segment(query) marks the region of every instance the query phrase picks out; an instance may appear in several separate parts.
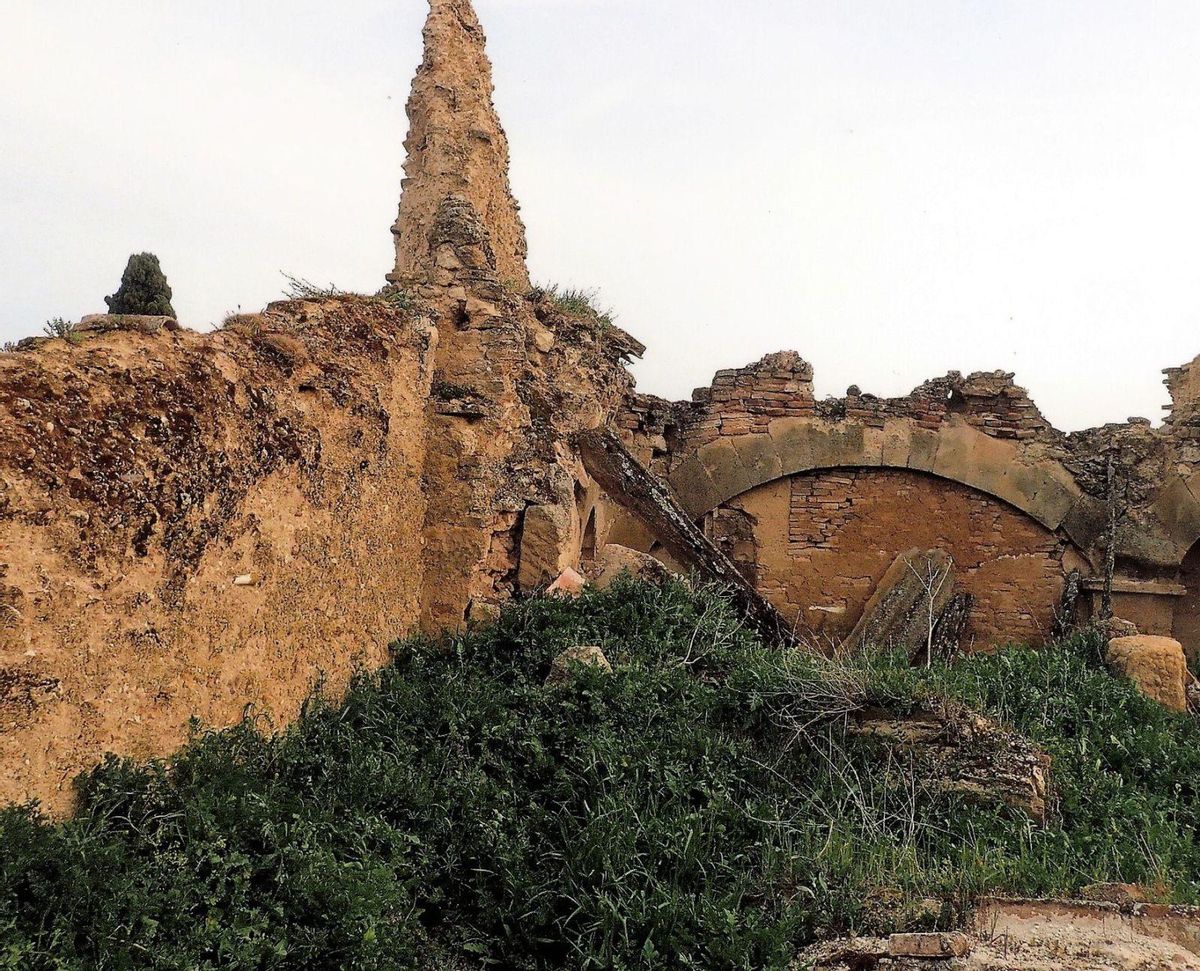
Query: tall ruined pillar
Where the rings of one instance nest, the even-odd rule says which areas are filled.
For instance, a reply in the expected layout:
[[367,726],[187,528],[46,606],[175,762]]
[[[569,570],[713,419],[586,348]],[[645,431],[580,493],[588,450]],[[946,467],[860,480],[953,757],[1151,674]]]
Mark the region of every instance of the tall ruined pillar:
[[399,217],[393,229],[396,240],[396,266],[388,278],[396,284],[437,278],[437,252],[431,241],[443,203],[453,195],[467,205],[486,232],[486,263],[499,281],[523,295],[529,288],[525,231],[509,183],[509,145],[492,100],[493,88],[491,66],[485,51],[486,38],[469,0],[430,0],[431,10],[424,30],[425,56],[418,70],[407,107],[410,129],[405,145],[407,157]]
[[439,333],[435,377],[428,407],[428,444],[423,486],[427,500],[424,540],[423,624],[427,630],[458,627],[476,615],[488,615],[520,585],[535,586],[556,569],[578,562],[583,516],[599,491],[587,477],[570,442],[573,432],[610,422],[633,385],[621,361],[642,346],[598,316],[572,316],[547,297],[530,291],[524,228],[509,186],[509,145],[492,102],[492,79],[483,32],[469,0],[432,0],[424,33],[425,51],[407,107],[411,127],[396,236],[396,267],[388,280],[415,293],[433,310]]
[[515,534],[525,502],[504,473],[529,416],[516,390],[527,361],[522,305],[529,288],[524,231],[508,181],[508,142],[492,104],[492,81],[483,32],[469,0],[433,0],[424,32],[425,51],[407,107],[411,126],[399,218],[394,228],[397,256],[390,282],[416,291],[434,309],[439,333],[434,384],[430,401],[428,456],[423,483],[429,504],[424,532],[423,626],[431,630],[460,627],[475,608],[501,600],[496,583],[515,568]]

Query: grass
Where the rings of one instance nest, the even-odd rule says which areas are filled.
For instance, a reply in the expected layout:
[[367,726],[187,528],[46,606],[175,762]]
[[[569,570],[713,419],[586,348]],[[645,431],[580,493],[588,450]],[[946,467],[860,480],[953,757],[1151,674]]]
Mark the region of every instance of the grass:
[[597,291],[572,288],[565,288],[554,284],[535,288],[533,295],[535,299],[546,299],[553,303],[566,316],[589,321],[604,329],[615,326],[615,316],[610,309],[602,308],[597,304],[598,296]]
[[45,335],[52,338],[61,338],[72,344],[77,344],[81,342],[83,336],[79,331],[77,322],[68,321],[60,316],[46,322],[43,329]]
[[284,293],[285,298],[293,300],[323,300],[339,298],[347,294],[333,284],[322,286],[305,279],[283,272],[281,273],[287,284]]
[[[800,945],[827,934],[947,925],[981,893],[1067,894],[1097,880],[1157,882],[1169,900],[1200,900],[1200,732],[1194,719],[1165,713],[1104,672],[1087,640],[1039,653],[1020,650],[915,672],[893,657],[836,663],[761,646],[716,590],[622,582],[574,601],[531,600],[507,609],[493,629],[396,645],[394,665],[357,680],[341,704],[314,701],[291,731],[270,737],[254,719],[223,733],[199,733],[171,764],[110,761],[80,780],[80,808],[74,819],[53,825],[28,807],[0,812],[0,968],[390,969],[395,968],[785,968]],[[1035,738],[1054,754],[1059,803],[1045,830],[1003,809],[975,806],[926,788],[904,756],[843,733],[841,716],[866,702],[908,708],[949,695],[975,703]],[[616,673],[581,669],[568,686],[544,686],[550,663],[563,649],[584,644],[603,646]]]

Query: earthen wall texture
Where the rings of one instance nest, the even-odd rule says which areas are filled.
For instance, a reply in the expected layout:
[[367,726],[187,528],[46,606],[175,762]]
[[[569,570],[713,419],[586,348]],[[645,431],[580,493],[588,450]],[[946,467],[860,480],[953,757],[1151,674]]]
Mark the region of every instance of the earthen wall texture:
[[914,548],[944,550],[954,557],[958,588],[976,598],[965,648],[987,650],[1008,643],[1041,643],[1049,636],[1063,585],[1063,560],[1068,545],[1026,515],[1004,503],[962,485],[921,473],[882,469],[841,469],[778,479],[738,497],[710,517],[713,537],[756,581],[760,589],[799,629],[836,645],[852,629],[876,585],[899,554]]
[[191,717],[215,728],[236,722],[248,708],[282,727],[319,682],[337,692],[357,667],[376,668],[386,661],[388,641],[411,631],[420,614],[425,416],[436,332],[421,320],[371,300],[280,304],[219,334],[116,332],[0,356],[0,803],[37,798],[54,812],[69,806],[73,778],[109,752],[135,757],[165,756],[186,739]]

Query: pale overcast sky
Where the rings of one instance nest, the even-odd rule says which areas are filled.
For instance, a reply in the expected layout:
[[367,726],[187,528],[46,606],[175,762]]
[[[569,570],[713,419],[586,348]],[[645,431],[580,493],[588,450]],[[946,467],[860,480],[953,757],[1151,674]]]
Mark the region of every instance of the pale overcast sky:
[[[1012,369],[1053,421],[1067,430],[1139,414],[1157,420],[1166,397],[1159,370],[1200,354],[1200,305],[1196,237],[1200,223],[1200,2],[1173,0],[476,0],[496,67],[497,101],[513,144],[513,184],[525,210],[534,279],[594,288],[650,350],[637,371],[642,389],[674,398],[770,351],[795,348],[816,365],[818,394],[841,394],[851,382],[878,394],[898,394],[946,370]],[[257,309],[282,291],[280,271],[371,292],[391,266],[391,234],[401,175],[404,99],[420,54],[421,0],[0,0],[0,340],[36,333],[47,318],[101,311],[130,251],[159,253],[185,324],[202,329],[236,308]]]

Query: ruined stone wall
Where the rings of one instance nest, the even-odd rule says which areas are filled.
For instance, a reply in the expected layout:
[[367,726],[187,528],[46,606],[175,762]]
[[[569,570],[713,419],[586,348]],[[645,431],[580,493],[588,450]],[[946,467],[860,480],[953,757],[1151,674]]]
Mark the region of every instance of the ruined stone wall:
[[0,357],[0,802],[38,798],[53,811],[66,808],[73,777],[111,751],[134,757],[166,755],[185,739],[192,716],[211,726],[229,725],[249,708],[285,725],[320,679],[336,692],[356,668],[383,664],[388,641],[412,630],[420,614],[425,414],[437,334],[421,317],[374,300],[283,303],[211,336],[188,332],[91,334]]
[[[737,560],[753,555],[749,568],[761,591],[802,631],[836,646],[849,634],[873,591],[899,553],[909,549],[940,549],[954,557],[958,587],[975,599],[965,647],[985,650],[1011,642],[1040,643],[1049,636],[1054,623],[1053,608],[1060,598],[1067,543],[1024,514],[973,489],[922,473],[888,469],[846,469],[781,478],[736,498],[712,516],[713,538]],[[752,523],[753,541],[747,542],[744,522]],[[1082,562],[1072,553],[1068,565]]]
[[[1141,419],[1067,435],[1054,429],[1008,372],[951,374],[926,382],[901,398],[880,398],[852,386],[842,398],[814,399],[812,368],[795,352],[772,354],[742,369],[719,371],[712,385],[680,403],[639,395],[620,417],[619,430],[634,454],[671,482],[684,507],[704,521],[758,587],[785,612],[819,615],[815,628],[852,626],[865,598],[853,585],[873,584],[883,568],[863,569],[857,545],[866,508],[887,527],[873,534],[874,560],[890,562],[925,535],[909,527],[908,518],[960,520],[964,528],[941,538],[964,563],[995,558],[1020,570],[992,577],[997,589],[986,597],[968,569],[962,588],[976,594],[976,643],[989,644],[1015,638],[1042,639],[1068,569],[1078,568],[1085,578],[1082,613],[1098,611],[1111,511],[1116,518],[1116,609],[1146,630],[1194,638],[1200,595],[1181,564],[1200,536],[1200,386],[1195,363],[1166,371],[1173,404],[1163,428]],[[979,510],[995,510],[1005,529],[982,529]],[[976,512],[941,508],[950,495],[962,507],[964,487]],[[926,473],[902,486],[886,469]],[[837,596],[827,596],[826,577],[840,578]],[[623,532],[636,542],[636,529]],[[771,498],[771,510],[757,508]]]
[[171,322],[102,318],[69,340],[31,341],[0,365],[0,801],[36,796],[57,810],[67,804],[71,777],[110,750],[128,756],[164,755],[183,740],[190,717],[225,726],[250,706],[284,725],[320,677],[335,692],[354,668],[381,664],[388,641],[418,626],[432,632],[490,619],[519,588],[534,589],[580,559],[600,493],[571,443],[575,432],[607,426],[627,403],[633,383],[624,365],[642,346],[609,322],[529,286],[523,228],[509,188],[507,139],[496,115],[482,29],[468,0],[430,0],[424,54],[407,107],[411,126],[391,285],[374,297],[342,297],[277,304],[212,336],[184,332]]

